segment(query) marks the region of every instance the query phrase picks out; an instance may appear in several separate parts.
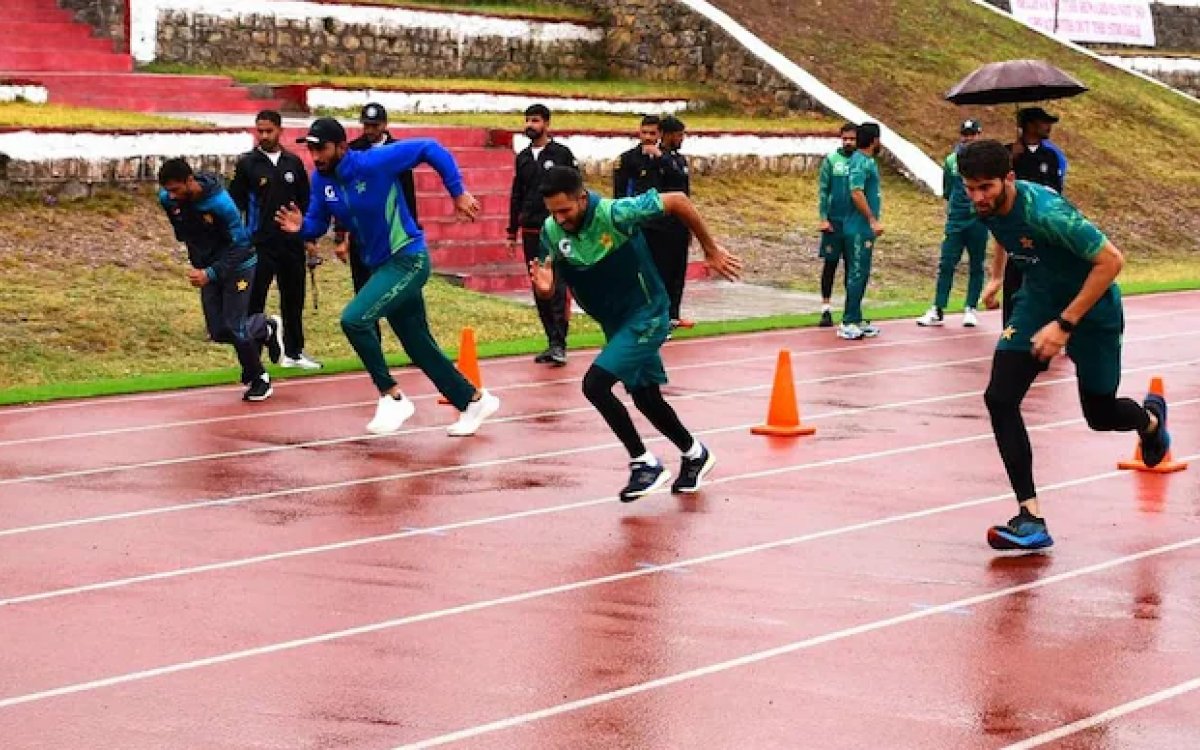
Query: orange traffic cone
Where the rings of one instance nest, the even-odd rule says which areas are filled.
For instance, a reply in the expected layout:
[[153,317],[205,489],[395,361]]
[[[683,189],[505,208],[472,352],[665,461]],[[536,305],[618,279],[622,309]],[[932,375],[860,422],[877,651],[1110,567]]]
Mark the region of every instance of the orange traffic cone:
[[766,424],[756,426],[751,429],[752,434],[775,436],[799,436],[815,434],[815,427],[801,425],[795,393],[790,354],[790,350],[782,349],[779,354]]
[[[474,331],[472,327],[466,327],[462,330],[457,367],[465,378],[478,388],[482,388],[482,378],[478,361]],[[438,404],[450,404],[446,398],[442,397],[438,399]]]
[[[1133,458],[1128,461],[1122,461],[1118,463],[1118,468],[1122,470],[1130,470],[1161,474],[1177,472],[1184,470],[1188,467],[1187,463],[1173,461],[1170,450],[1162,462],[1153,467],[1147,467],[1143,461],[1140,443],[1135,449]],[[1160,396],[1165,396],[1162,377],[1155,377],[1151,381],[1149,392]]]

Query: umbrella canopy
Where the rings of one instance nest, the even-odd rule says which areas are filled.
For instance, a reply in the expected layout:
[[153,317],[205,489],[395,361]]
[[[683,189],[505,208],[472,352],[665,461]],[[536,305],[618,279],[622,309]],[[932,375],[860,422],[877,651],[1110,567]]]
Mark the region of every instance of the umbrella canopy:
[[963,79],[946,94],[946,99],[958,105],[991,105],[1040,101],[1072,97],[1087,91],[1087,87],[1071,76],[1044,61],[1034,60],[1014,60],[984,65]]

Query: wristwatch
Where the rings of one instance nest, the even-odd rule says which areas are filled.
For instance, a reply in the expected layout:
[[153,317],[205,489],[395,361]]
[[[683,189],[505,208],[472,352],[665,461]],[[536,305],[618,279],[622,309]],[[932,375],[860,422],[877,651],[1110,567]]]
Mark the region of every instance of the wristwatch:
[[1075,324],[1068,321],[1060,315],[1055,319],[1060,328],[1066,333],[1072,333],[1075,328]]

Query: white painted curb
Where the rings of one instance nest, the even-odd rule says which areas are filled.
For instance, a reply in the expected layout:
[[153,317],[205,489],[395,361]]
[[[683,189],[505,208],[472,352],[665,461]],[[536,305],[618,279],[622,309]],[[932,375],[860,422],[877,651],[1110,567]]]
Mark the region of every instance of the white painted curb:
[[513,19],[468,14],[413,10],[399,7],[327,4],[298,0],[130,0],[131,53],[138,62],[149,62],[156,58],[158,16],[160,11],[177,11],[199,13],[225,19],[256,15],[288,20],[318,20],[333,18],[346,24],[375,26],[387,28],[418,28],[454,32],[460,41],[477,37],[493,37],[528,40],[544,44],[572,41],[598,42],[604,38],[602,29],[568,22]]
[[0,84],[0,102],[12,102],[20,100],[43,105],[48,99],[48,90],[41,86],[30,85]]
[[14,160],[36,162],[60,159],[80,159],[95,161],[152,156],[180,157],[199,156],[227,156],[238,155],[253,148],[255,139],[247,132],[191,133],[187,132],[138,133],[122,134],[39,132],[27,131],[0,132],[0,152]]

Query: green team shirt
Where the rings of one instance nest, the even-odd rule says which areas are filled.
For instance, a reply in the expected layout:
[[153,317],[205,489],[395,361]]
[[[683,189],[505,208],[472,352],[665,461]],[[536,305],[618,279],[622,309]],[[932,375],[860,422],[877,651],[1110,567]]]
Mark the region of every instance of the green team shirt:
[[948,200],[946,226],[947,231],[961,230],[971,225],[977,218],[958,169],[958,152],[957,150],[946,157],[943,166],[943,194]]
[[580,307],[597,321],[608,335],[635,316],[655,317],[668,314],[668,297],[640,230],[642,226],[666,215],[662,198],[655,188],[638,196],[616,199],[602,198],[592,191],[588,191],[588,206],[580,229],[574,233],[567,232],[550,216],[544,223],[541,234],[541,255],[553,262],[556,275],[567,283]]
[[821,220],[828,220],[835,224],[844,224],[849,215],[856,211],[850,197],[849,179],[850,171],[850,158],[838,150],[828,155],[822,162],[819,173],[819,212]]
[[[851,192],[858,190],[862,190],[873,215],[878,220],[882,217],[882,212],[879,169],[876,160],[857,150],[849,159],[848,187]],[[843,232],[874,239],[874,234],[867,219],[851,203],[852,209],[848,215]]]
[[[1046,309],[1055,314],[1076,298],[1093,266],[1093,261],[1108,241],[1107,237],[1074,206],[1053,190],[1033,183],[1016,181],[1016,200],[1008,215],[980,219],[1008,254],[1008,262],[1017,264],[1025,275],[1018,302]],[[1114,283],[1086,317],[1095,322],[1114,311],[1119,315],[1119,293]]]

